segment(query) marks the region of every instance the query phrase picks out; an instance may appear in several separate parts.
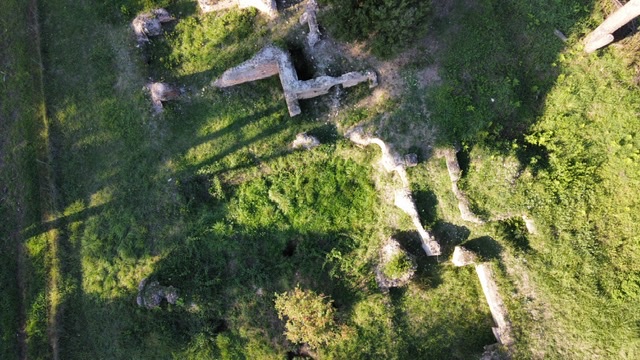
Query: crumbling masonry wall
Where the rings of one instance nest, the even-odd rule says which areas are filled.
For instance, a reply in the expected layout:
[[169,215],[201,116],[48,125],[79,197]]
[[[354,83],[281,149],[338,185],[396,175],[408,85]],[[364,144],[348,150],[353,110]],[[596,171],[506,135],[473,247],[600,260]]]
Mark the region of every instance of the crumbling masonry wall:
[[380,162],[387,172],[396,172],[402,180],[403,187],[395,190],[394,204],[410,217],[421,238],[422,243],[422,247],[428,256],[435,256],[441,254],[440,246],[433,236],[426,231],[422,225],[414,202],[410,195],[409,182],[405,168],[406,164],[402,157],[396,154],[382,139],[365,136],[360,128],[355,128],[345,134],[345,136],[358,145],[365,146],[372,144],[378,145],[381,149],[382,155]]
[[305,81],[299,80],[289,53],[273,46],[267,46],[259,52],[251,59],[239,65],[224,72],[221,77],[212,84],[216,87],[225,88],[239,84],[263,79],[277,74],[279,75],[288,109],[291,116],[299,115],[301,111],[298,100],[311,98],[326,94],[335,86],[351,87],[368,80],[371,87],[377,86],[377,76],[372,70],[364,73],[356,72],[351,72],[338,77],[323,76]]
[[219,11],[235,7],[244,8],[253,7],[257,9],[261,12],[271,17],[277,17],[277,6],[275,0],[198,0],[198,3],[202,11],[206,13],[211,12]]

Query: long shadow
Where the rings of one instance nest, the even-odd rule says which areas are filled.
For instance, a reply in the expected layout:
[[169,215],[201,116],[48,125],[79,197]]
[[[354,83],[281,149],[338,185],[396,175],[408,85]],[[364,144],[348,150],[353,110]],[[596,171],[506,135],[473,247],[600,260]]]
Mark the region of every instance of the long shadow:
[[499,259],[500,255],[503,250],[502,246],[494,239],[489,236],[484,236],[475,238],[464,243],[464,247],[474,252],[479,255],[482,259],[487,260]]
[[435,288],[442,284],[442,271],[440,262],[437,257],[432,257],[426,256],[421,244],[421,239],[418,233],[414,231],[403,231],[394,233],[393,238],[397,240],[401,247],[416,260],[417,266],[416,275],[412,281],[422,289],[426,290]]
[[516,141],[520,146],[516,152],[523,168],[530,166],[536,171],[546,166],[546,149],[528,143],[525,138],[543,112],[546,94],[552,89],[559,73],[554,63],[566,45],[554,35],[554,30],[558,29],[568,35],[575,31],[578,25],[591,14],[595,1],[585,0],[551,4],[538,0],[526,3],[507,1],[499,4],[489,1],[476,1],[472,7],[462,3],[453,4],[447,11],[442,11],[433,21],[433,31],[439,38],[446,39],[446,43],[436,56],[441,64],[444,86],[434,89],[428,97],[432,118],[442,132],[440,142],[448,144],[464,144],[470,147],[480,145],[501,153],[512,152],[511,144]]

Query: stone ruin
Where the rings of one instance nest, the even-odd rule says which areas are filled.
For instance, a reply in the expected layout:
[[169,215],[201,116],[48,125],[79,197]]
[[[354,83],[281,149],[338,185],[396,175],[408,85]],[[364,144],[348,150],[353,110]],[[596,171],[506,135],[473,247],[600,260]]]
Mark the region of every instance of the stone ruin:
[[319,26],[317,20],[317,16],[318,6],[316,0],[308,0],[304,14],[300,17],[300,25],[308,24],[309,28],[309,32],[307,36],[307,42],[309,47],[313,48],[317,44],[320,39],[321,34],[319,30]]
[[198,3],[201,9],[205,13],[219,11],[235,7],[244,8],[253,7],[272,18],[278,16],[276,0],[198,0]]
[[[382,291],[387,291],[391,288],[401,287],[407,284],[415,274],[417,267],[417,265],[413,259],[401,248],[399,243],[391,237],[382,248],[380,254],[380,261],[376,268],[375,273],[376,282]],[[407,257],[411,263],[411,267],[405,272],[399,276],[395,277],[390,277],[384,272],[385,267],[394,257],[399,255]]]
[[362,129],[357,127],[348,131],[345,136],[354,143],[361,146],[367,146],[374,143],[380,147],[382,154],[380,162],[384,169],[388,172],[396,172],[402,181],[403,187],[395,190],[394,197],[394,205],[410,216],[413,223],[421,238],[422,243],[422,247],[428,256],[436,256],[441,254],[440,246],[433,236],[426,231],[422,225],[409,188],[409,182],[405,168],[407,165],[405,158],[399,156],[392,148],[379,138],[375,138],[364,135]]
[[144,278],[139,284],[138,289],[137,303],[139,307],[144,307],[151,309],[159,307],[164,299],[171,304],[175,304],[178,299],[178,290],[172,286],[165,287],[160,285],[157,281],[148,282],[148,278]]
[[332,87],[340,85],[346,88],[368,81],[371,87],[377,86],[377,76],[373,71],[361,72],[350,72],[338,77],[322,76],[309,80],[299,80],[289,53],[273,46],[266,46],[251,59],[237,66],[226,71],[212,85],[216,87],[223,88],[279,75],[288,109],[291,116],[299,115],[301,111],[299,104],[299,99],[307,99],[327,94]]
[[132,22],[132,26],[139,46],[149,42],[149,37],[157,36],[162,34],[162,24],[176,19],[170,15],[168,11],[162,8],[159,8],[137,15]]
[[179,89],[173,86],[166,83],[158,82],[154,82],[146,85],[145,88],[150,91],[150,92],[155,113],[160,113],[163,109],[163,102],[178,99],[181,93]]
[[449,176],[451,181],[452,190],[458,201],[458,207],[460,211],[461,217],[464,221],[466,221],[478,224],[484,224],[484,221],[472,212],[470,208],[470,202],[464,193],[459,189],[458,184],[462,174],[456,155],[456,150],[449,148],[440,151],[440,156],[445,158]]
[[585,38],[585,52],[590,53],[611,43],[614,41],[614,32],[624,26],[635,18],[640,16],[640,0],[630,0],[630,1],[606,18],[604,22],[599,26]]
[[508,318],[508,312],[500,294],[489,263],[480,263],[477,255],[461,246],[456,246],[451,261],[455,266],[460,267],[470,265],[474,265],[484,294],[490,309],[496,327],[491,328],[499,344],[508,349],[514,345],[514,339],[512,326]]
[[320,145],[320,141],[316,138],[305,133],[299,133],[301,134],[297,134],[296,139],[294,140],[292,144],[292,148],[295,149],[303,148],[307,150],[310,150]]
[[[481,225],[486,223],[470,210],[470,203],[466,195],[459,188],[457,184],[461,177],[462,173],[456,155],[456,151],[451,148],[438,150],[438,156],[445,158],[448,172],[452,186],[452,190],[458,201],[458,206],[462,220]],[[534,220],[525,214],[519,215],[508,214],[490,219],[490,221],[498,221],[518,216],[521,217],[525,224],[528,234],[537,234],[537,229]]]

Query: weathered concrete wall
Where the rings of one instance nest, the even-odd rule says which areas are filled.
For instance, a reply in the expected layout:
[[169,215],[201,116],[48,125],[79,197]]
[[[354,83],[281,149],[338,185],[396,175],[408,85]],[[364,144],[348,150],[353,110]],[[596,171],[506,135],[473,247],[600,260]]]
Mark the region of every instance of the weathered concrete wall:
[[458,200],[458,207],[460,211],[461,217],[463,220],[478,224],[483,224],[484,222],[471,211],[469,201],[465,194],[459,189],[458,185],[462,172],[458,163],[455,150],[451,149],[445,149],[440,151],[441,156],[445,158],[448,171],[451,182],[452,191]]
[[590,53],[609,44],[614,41],[613,33],[617,30],[625,25],[635,18],[640,16],[640,0],[631,0],[622,7],[609,16],[606,20],[585,38],[585,52]]
[[489,263],[477,263],[478,259],[477,255],[465,248],[457,246],[454,251],[452,261],[455,266],[461,266],[474,265],[484,294],[496,326],[492,328],[494,335],[500,344],[509,347],[514,344],[513,331],[512,326],[507,316],[508,312],[500,294]]
[[331,87],[339,85],[346,87],[354,86],[362,82],[369,81],[371,87],[378,85],[375,73],[370,71],[365,73],[351,72],[338,77],[323,76],[318,78],[304,81],[299,80],[292,60],[289,53],[273,46],[268,46],[260,51],[251,59],[224,72],[220,78],[212,84],[219,88],[223,88],[243,83],[262,79],[279,74],[285,98],[290,115],[294,116],[300,114],[301,110],[299,106],[298,100],[311,98],[328,93]]
[[317,20],[317,14],[318,8],[317,4],[315,0],[308,0],[305,12],[300,19],[300,24],[309,24],[309,32],[307,36],[307,42],[310,47],[314,47],[315,45],[320,39],[321,34],[319,30],[319,26]]
[[364,135],[361,128],[356,128],[347,132],[345,136],[355,143],[362,146],[366,146],[374,144],[380,147],[382,154],[380,162],[386,172],[396,172],[399,176],[403,185],[401,189],[396,189],[394,195],[394,205],[404,211],[411,219],[422,240],[422,245],[423,249],[428,256],[435,256],[441,254],[440,246],[433,236],[426,231],[422,225],[409,189],[409,183],[405,167],[405,163],[402,157],[395,153],[392,148],[379,138],[375,138]]
[[261,12],[271,17],[277,17],[277,8],[275,0],[198,0],[198,3],[202,11],[206,13],[209,12],[219,11],[238,6],[240,8],[244,8],[253,7],[257,9]]
[[482,263],[477,265],[476,266],[476,272],[480,281],[482,288],[496,326],[492,329],[495,336],[499,343],[508,347],[514,344],[513,333],[511,324],[507,319],[507,312],[506,307],[499,293],[490,265],[486,263]]

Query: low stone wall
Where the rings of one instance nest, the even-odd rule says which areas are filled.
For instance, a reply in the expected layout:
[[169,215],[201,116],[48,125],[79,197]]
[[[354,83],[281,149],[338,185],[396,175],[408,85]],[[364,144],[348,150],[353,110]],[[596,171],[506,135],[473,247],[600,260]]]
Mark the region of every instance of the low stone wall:
[[387,172],[396,172],[402,180],[403,187],[395,190],[394,197],[394,205],[410,216],[413,223],[421,238],[423,249],[428,256],[435,256],[441,254],[440,246],[433,236],[426,231],[422,225],[409,188],[409,183],[405,167],[405,161],[402,157],[395,153],[392,148],[379,138],[370,137],[363,134],[362,129],[358,128],[353,128],[344,135],[353,142],[362,146],[366,146],[374,144],[380,147],[382,154],[380,162]]
[[452,190],[458,201],[458,207],[460,211],[461,217],[464,221],[466,221],[478,224],[484,224],[484,221],[472,212],[470,208],[470,202],[466,196],[459,188],[457,184],[461,177],[462,173],[456,157],[456,151],[452,149],[445,149],[440,151],[440,155],[445,158],[446,163],[451,183]]
[[309,32],[307,36],[307,43],[312,49],[320,39],[321,34],[319,30],[319,26],[317,20],[317,16],[318,6],[315,0],[308,0],[305,12],[300,19],[300,24],[309,24]]
[[479,280],[494,321],[496,327],[492,328],[494,335],[499,343],[508,348],[514,345],[514,341],[512,325],[508,319],[508,313],[506,307],[498,290],[498,287],[489,263],[478,263],[478,256],[463,247],[457,246],[454,250],[452,258],[452,263],[458,267],[470,265],[474,265]]
[[219,11],[235,7],[244,8],[253,7],[270,17],[277,17],[277,8],[275,0],[198,0],[198,3],[201,9],[205,13]]
[[368,80],[371,87],[377,86],[377,78],[374,72],[370,71],[365,73],[351,72],[338,77],[322,76],[314,79],[303,81],[299,80],[292,60],[289,53],[273,46],[267,46],[259,52],[252,58],[241,64],[224,72],[221,77],[214,81],[213,85],[219,88],[224,88],[247,82],[263,79],[278,74],[280,78],[290,116],[295,116],[301,113],[298,100],[311,98],[326,94],[335,86],[351,87]]

